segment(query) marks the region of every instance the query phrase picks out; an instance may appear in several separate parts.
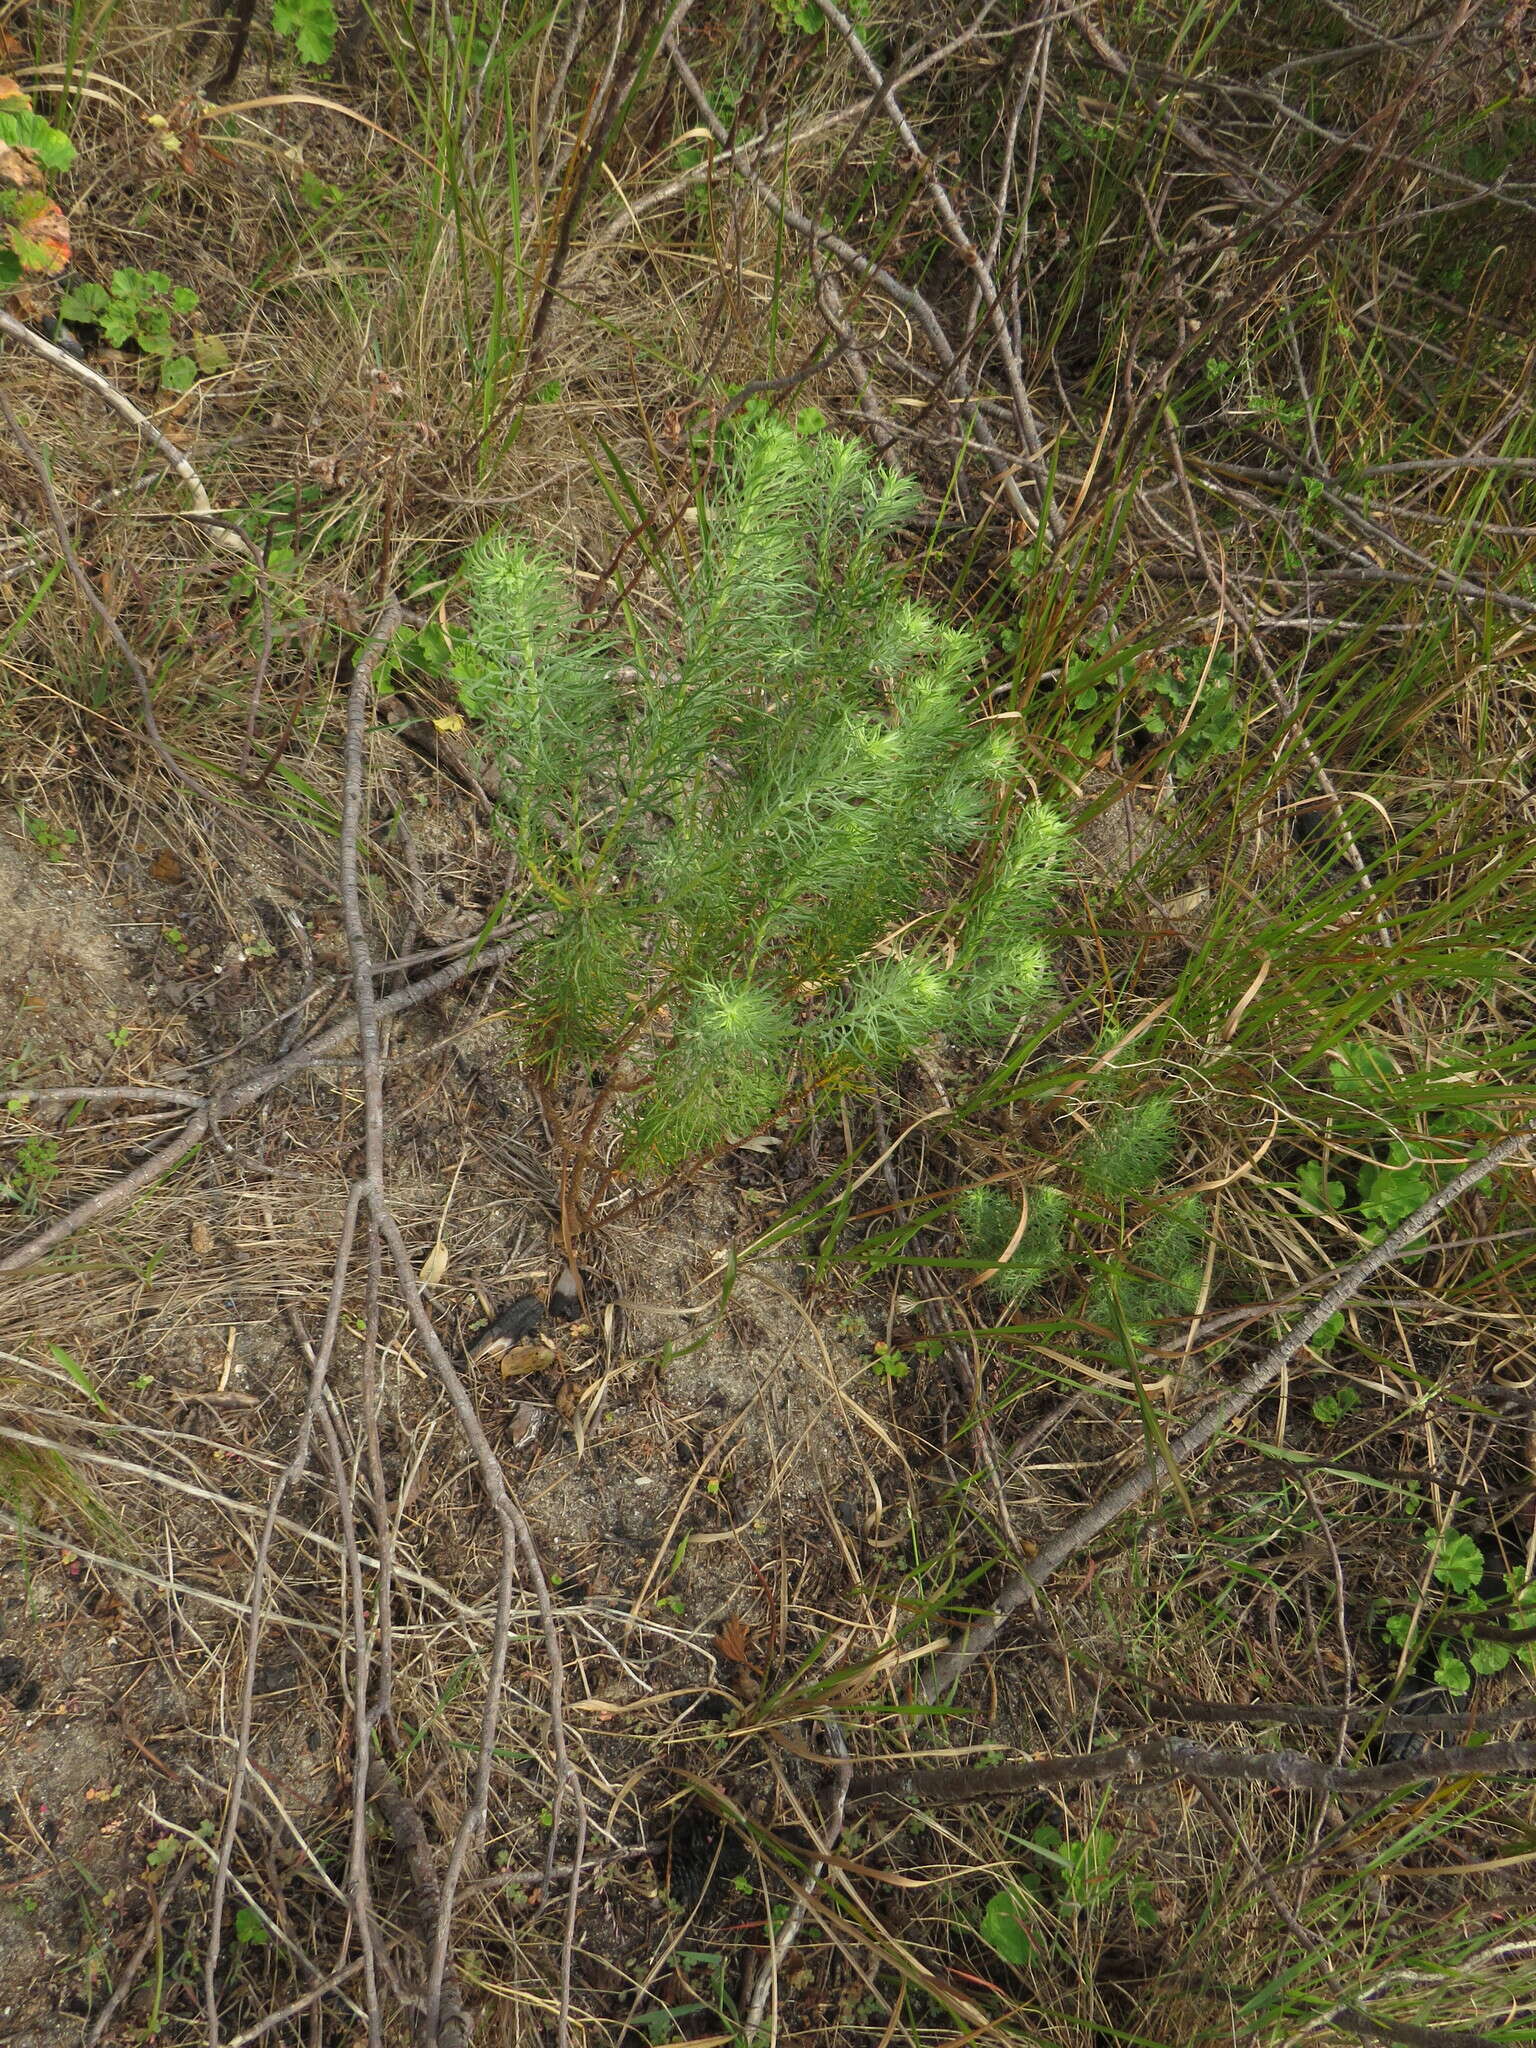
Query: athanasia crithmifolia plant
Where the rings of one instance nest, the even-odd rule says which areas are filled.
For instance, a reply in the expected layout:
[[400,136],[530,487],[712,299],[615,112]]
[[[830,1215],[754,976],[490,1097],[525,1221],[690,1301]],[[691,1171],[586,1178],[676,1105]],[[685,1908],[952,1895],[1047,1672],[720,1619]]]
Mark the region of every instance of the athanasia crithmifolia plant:
[[1102,1103],[1092,1130],[1076,1150],[1063,1178],[1078,1191],[1076,1200],[1052,1184],[1031,1185],[1023,1230],[1017,1198],[996,1184],[967,1189],[955,1210],[967,1254],[991,1267],[987,1283],[994,1295],[1012,1309],[1021,1306],[1051,1278],[1077,1264],[1068,1241],[1069,1225],[1076,1221],[1079,1252],[1094,1271],[1082,1302],[1083,1319],[1113,1340],[1127,1336],[1139,1346],[1150,1342],[1159,1319],[1191,1313],[1201,1295],[1209,1220],[1199,1196],[1174,1199],[1163,1187],[1181,1137],[1175,1097],[1159,1092],[1134,1101]]
[[909,600],[891,543],[917,500],[916,487],[845,438],[765,421],[736,437],[718,487],[700,500],[694,558],[672,578],[670,619],[631,607],[618,630],[594,631],[582,621],[557,563],[513,539],[482,542],[467,564],[471,626],[457,661],[461,702],[496,755],[506,792],[501,811],[526,896],[549,914],[527,956],[520,1053],[549,1095],[601,1068],[583,1131],[615,1100],[623,1105],[618,1159],[632,1175],[664,1175],[752,1134],[791,1096],[867,1082],[943,1033],[971,1045],[1004,1040],[1042,997],[1049,971],[1041,930],[1063,863],[1067,828],[1051,810],[1019,798],[1020,760],[1007,727],[978,720],[970,696],[983,657],[981,640]]

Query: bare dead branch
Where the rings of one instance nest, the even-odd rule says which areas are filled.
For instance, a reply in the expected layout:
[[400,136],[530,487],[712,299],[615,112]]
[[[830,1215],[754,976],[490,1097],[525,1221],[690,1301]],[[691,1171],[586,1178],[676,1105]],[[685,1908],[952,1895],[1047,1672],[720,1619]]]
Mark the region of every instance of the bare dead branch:
[[[1242,1379],[1171,1445],[1171,1458],[1182,1468],[1270,1387],[1287,1364],[1334,1313],[1345,1306],[1376,1273],[1425,1231],[1438,1215],[1522,1150],[1536,1134],[1534,1117],[1458,1173],[1343,1273],[1281,1341],[1264,1354]],[[939,1699],[994,1640],[1018,1606],[1039,1594],[1050,1577],[1121,1515],[1152,1490],[1164,1468],[1161,1457],[1150,1458],[1041,1549],[1037,1557],[1006,1582],[989,1609],[968,1627],[958,1643],[938,1655],[922,1689],[925,1700]]]
[[[197,1111],[174,1139],[129,1172],[0,1257],[0,1274],[23,1271],[56,1245],[125,1206],[170,1171],[199,1145],[210,1129],[210,1104]],[[260,1068],[210,1100],[221,1120],[236,1115],[344,1046],[358,1031],[356,1010],[279,1059]],[[376,1001],[376,1019],[397,1016],[428,1002],[465,979],[495,971],[518,951],[520,938],[508,938],[451,961],[438,972]],[[531,920],[514,927],[520,935]]]
[[1026,1763],[968,1770],[916,1767],[890,1774],[867,1769],[853,1774],[848,1790],[849,1798],[895,1797],[930,1805],[959,1804],[992,1797],[1016,1796],[1051,1786],[1090,1784],[1127,1778],[1159,1777],[1269,1785],[1300,1793],[1372,1795],[1451,1778],[1525,1777],[1536,1774],[1536,1742],[1504,1742],[1427,1751],[1416,1757],[1374,1766],[1327,1764],[1293,1751],[1236,1752],[1207,1748],[1182,1737],[1156,1737],[1078,1756],[1049,1757]]

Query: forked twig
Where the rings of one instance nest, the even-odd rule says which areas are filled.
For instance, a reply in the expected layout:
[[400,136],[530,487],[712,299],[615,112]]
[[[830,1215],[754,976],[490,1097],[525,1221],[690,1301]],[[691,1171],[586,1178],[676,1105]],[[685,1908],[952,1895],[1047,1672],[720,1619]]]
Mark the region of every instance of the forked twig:
[[[954,402],[965,415],[975,444],[982,449],[1014,516],[1034,531],[1039,519],[1019,489],[1013,458],[1000,446],[983,409],[960,376],[960,359],[926,297],[789,202],[749,165],[736,163],[733,167],[775,216],[813,245],[826,249],[863,281],[910,315],[922,330],[939,361],[945,381],[955,385]],[[718,144],[729,148],[729,132],[672,35],[664,41],[673,67]]]
[[321,1342],[314,1359],[298,1440],[288,1463],[272,1486],[252,1568],[246,1657],[237,1728],[235,1761],[216,1849],[208,1941],[203,1962],[204,2005],[210,2048],[221,2048],[219,1967],[223,1915],[248,1768],[266,1579],[271,1548],[283,1497],[309,1465],[314,1431],[339,1331],[346,1272],[364,1190],[357,1185],[350,1191],[342,1226]]
[[[128,1204],[166,1174],[198,1146],[209,1131],[215,1114],[219,1120],[238,1114],[344,1046],[358,1030],[358,1019],[355,1009],[291,1052],[261,1067],[215,1097],[207,1098],[174,1139],[122,1176],[0,1257],[0,1275],[22,1271],[59,1243]],[[376,1019],[397,1016],[433,999],[469,976],[495,971],[518,951],[525,922],[518,922],[515,935],[450,962],[436,973],[376,1001]]]
[[820,0],[822,10],[846,43],[851,54],[875,88],[876,103],[882,106],[913,159],[922,166],[923,179],[942,225],[961,258],[971,271],[974,286],[984,304],[1007,380],[1014,417],[1040,503],[1040,517],[1052,542],[1060,542],[1065,529],[1060,515],[1052,503],[1051,482],[1043,442],[987,256],[977,248],[961,221],[944,183],[935,170],[895,97],[895,86],[872,57],[854,25],[834,0]]
[[371,1237],[387,1246],[412,1321],[472,1451],[483,1487],[499,1522],[502,1559],[478,1754],[470,1798],[454,1840],[437,1897],[426,1998],[425,2039],[435,2047],[460,2048],[469,2036],[451,1960],[452,1911],[469,1852],[484,1830],[496,1746],[519,1556],[535,1591],[550,1670],[549,1726],[555,1771],[553,1810],[556,1827],[565,1798],[574,1794],[576,1828],[556,2031],[561,2048],[568,2042],[575,1912],[586,1832],[585,1808],[569,1764],[563,1716],[563,1659],[551,1597],[530,1528],[513,1496],[462,1379],[436,1332],[401,1232],[387,1204],[384,1185],[384,1110],[378,1022],[386,1006],[374,996],[375,970],[361,906],[359,857],[366,789],[365,744],[374,669],[403,617],[398,604],[387,607],[355,664],[348,700],[341,850],[341,898],[352,970],[355,1013],[363,1064],[365,1107],[365,1176],[359,1191],[367,1206]]

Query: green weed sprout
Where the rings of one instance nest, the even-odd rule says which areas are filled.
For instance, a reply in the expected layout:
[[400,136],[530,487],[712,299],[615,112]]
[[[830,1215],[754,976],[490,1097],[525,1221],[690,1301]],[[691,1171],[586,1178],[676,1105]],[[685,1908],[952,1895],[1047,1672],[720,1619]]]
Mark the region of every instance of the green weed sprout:
[[[1198,1196],[1165,1204],[1137,1228],[1137,1217],[1123,1213],[1130,1202],[1156,1197],[1180,1140],[1175,1098],[1164,1094],[1131,1104],[1110,1104],[1072,1162],[1078,1187],[1089,1197],[1122,1205],[1115,1241],[1099,1254],[1082,1310],[1087,1321],[1118,1334],[1123,1326],[1135,1344],[1147,1344],[1158,1321],[1194,1310],[1202,1288],[1208,1216]],[[1029,1220],[1016,1248],[1004,1259],[1018,1221],[1018,1205],[1004,1190],[992,1186],[968,1190],[956,1204],[956,1218],[967,1257],[999,1268],[986,1283],[998,1300],[1017,1307],[1069,1263],[1065,1232],[1073,1207],[1066,1193],[1053,1186],[1031,1186]],[[1089,1205],[1084,1205],[1083,1230],[1094,1229]]]
[[1014,801],[1020,765],[1012,738],[973,719],[969,698],[983,659],[982,641],[907,599],[890,544],[917,501],[917,487],[846,439],[765,419],[733,436],[720,486],[699,504],[696,558],[672,583],[672,624],[636,607],[609,631],[583,621],[558,564],[515,539],[483,542],[467,562],[471,628],[456,657],[460,698],[503,772],[502,825],[515,850],[525,903],[547,912],[547,930],[528,949],[520,1053],[551,1101],[583,1066],[603,1071],[571,1149],[579,1159],[605,1107],[622,1102],[621,1165],[634,1176],[668,1175],[769,1123],[790,1095],[866,1085],[942,1034],[978,1047],[1007,1037],[1044,995],[1050,978],[1042,931],[1064,864],[1066,825],[1044,806]]
[[1077,1155],[1076,1165],[1080,1180],[1089,1193],[1111,1201],[1149,1193],[1163,1178],[1179,1140],[1175,1101],[1170,1097],[1153,1097],[1145,1101],[1113,1107]]
[[1431,1556],[1431,1577],[1446,1593],[1438,1613],[1428,1618],[1401,1611],[1386,1618],[1384,1639],[1410,1662],[1435,1648],[1434,1682],[1458,1698],[1470,1690],[1474,1677],[1500,1673],[1515,1658],[1528,1670],[1536,1669],[1536,1640],[1532,1640],[1536,1611],[1536,1583],[1519,1567],[1502,1573],[1503,1596],[1489,1599],[1483,1589],[1494,1575],[1479,1543],[1463,1532],[1430,1529],[1423,1538]]
[[1018,1204],[996,1186],[967,1190],[957,1205],[957,1216],[968,1253],[988,1264],[999,1263],[989,1286],[1001,1300],[1012,1305],[1024,1302],[1065,1262],[1064,1231],[1069,1206],[1063,1194],[1053,1187],[1041,1185],[1028,1189],[1029,1215],[1024,1232],[1009,1258],[1003,1259],[1018,1223]]

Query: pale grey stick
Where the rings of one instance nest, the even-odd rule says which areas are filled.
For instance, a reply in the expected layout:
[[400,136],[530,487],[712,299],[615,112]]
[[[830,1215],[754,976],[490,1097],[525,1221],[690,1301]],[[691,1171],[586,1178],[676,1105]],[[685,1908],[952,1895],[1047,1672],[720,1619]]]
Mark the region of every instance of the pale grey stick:
[[136,429],[186,487],[193,502],[192,518],[206,529],[217,546],[238,554],[264,569],[260,552],[226,519],[214,510],[204,484],[188,458],[133,402],[96,369],[77,360],[0,307],[0,331],[96,393]]
[[[1340,1276],[1336,1283],[1248,1373],[1170,1446],[1170,1462],[1181,1468],[1266,1391],[1298,1351],[1375,1274],[1427,1228],[1440,1213],[1536,1138],[1536,1118],[1531,1119],[1456,1175]],[[1161,1456],[1148,1459],[1038,1552],[1036,1558],[1007,1581],[988,1610],[973,1622],[958,1642],[937,1656],[921,1691],[929,1704],[945,1694],[978,1656],[988,1649],[1017,1608],[1039,1593],[1049,1577],[1152,1489],[1168,1468]]]

